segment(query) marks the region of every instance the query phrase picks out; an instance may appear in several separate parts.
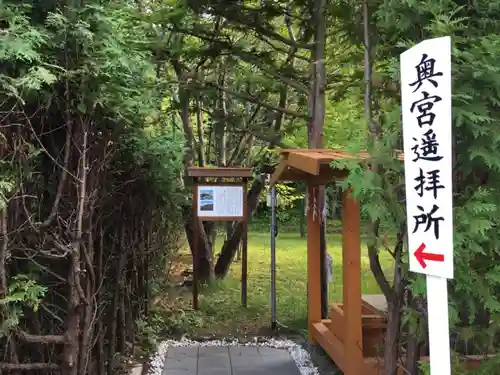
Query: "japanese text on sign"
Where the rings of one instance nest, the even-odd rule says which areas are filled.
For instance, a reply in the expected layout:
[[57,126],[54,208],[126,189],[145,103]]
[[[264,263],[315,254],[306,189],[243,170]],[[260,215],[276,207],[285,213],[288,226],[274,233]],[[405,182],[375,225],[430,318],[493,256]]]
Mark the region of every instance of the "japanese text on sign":
[[402,103],[405,163],[406,198],[408,221],[408,234],[410,257],[410,267],[412,271],[449,278],[453,278],[452,225],[452,189],[451,166],[451,78],[450,39],[446,37],[428,40],[419,44],[401,55]]

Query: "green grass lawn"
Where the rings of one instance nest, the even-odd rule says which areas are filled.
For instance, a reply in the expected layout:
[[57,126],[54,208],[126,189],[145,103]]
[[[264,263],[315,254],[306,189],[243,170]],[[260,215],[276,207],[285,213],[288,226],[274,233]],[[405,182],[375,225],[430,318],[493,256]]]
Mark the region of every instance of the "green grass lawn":
[[[232,334],[237,335],[265,333],[270,324],[271,317],[270,304],[270,239],[268,233],[250,233],[248,243],[248,305],[246,309],[241,307],[241,263],[237,262],[232,265],[230,273],[226,279],[203,288],[200,295],[200,311],[190,309],[190,295],[187,290],[184,295],[170,296],[170,302],[177,306],[171,308],[170,323],[188,333],[194,335],[218,334],[223,335]],[[294,233],[280,233],[277,239],[277,321],[293,330],[302,330],[306,328],[307,312],[307,265],[306,240]],[[333,282],[329,284],[329,302],[338,301],[341,296],[342,282],[341,253],[340,234],[328,234],[328,251],[334,260]],[[379,289],[371,273],[365,244],[362,244],[362,283],[363,293],[374,294],[379,293]],[[384,267],[391,267],[391,256],[385,252],[381,259]],[[191,257],[187,254],[180,258],[189,261]]]

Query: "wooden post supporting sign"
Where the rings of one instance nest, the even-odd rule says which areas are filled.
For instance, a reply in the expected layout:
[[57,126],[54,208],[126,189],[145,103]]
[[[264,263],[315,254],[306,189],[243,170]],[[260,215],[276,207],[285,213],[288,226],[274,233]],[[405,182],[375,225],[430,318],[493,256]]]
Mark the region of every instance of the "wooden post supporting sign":
[[[241,302],[243,307],[247,307],[247,272],[248,256],[247,252],[248,234],[248,224],[247,205],[243,203],[243,223],[242,246],[242,259],[241,257],[242,264],[241,293]],[[247,195],[247,180],[245,177],[243,180],[243,194],[245,198]]]
[[[192,226],[193,234],[192,241],[193,267],[193,308],[198,310],[199,276],[199,246],[200,234],[202,229],[201,224],[205,221],[234,221],[243,224],[243,230],[241,238],[242,246],[242,287],[241,292],[242,304],[245,308],[247,304],[247,268],[248,256],[247,252],[248,230],[248,218],[246,198],[247,194],[247,181],[252,175],[251,168],[212,168],[190,167],[187,174],[193,178],[193,203]],[[199,182],[200,178],[206,179],[211,178],[216,179],[217,182]],[[223,179],[238,180],[235,182],[219,182]]]
[[199,270],[198,264],[199,256],[198,257],[199,235],[200,231],[199,224],[199,219],[197,214],[198,210],[197,187],[197,179],[195,176],[193,179],[193,199],[192,228],[193,232],[192,243],[193,251],[192,249],[193,257],[193,284],[192,288],[193,296],[193,309],[198,311],[198,288],[199,284],[198,280]]

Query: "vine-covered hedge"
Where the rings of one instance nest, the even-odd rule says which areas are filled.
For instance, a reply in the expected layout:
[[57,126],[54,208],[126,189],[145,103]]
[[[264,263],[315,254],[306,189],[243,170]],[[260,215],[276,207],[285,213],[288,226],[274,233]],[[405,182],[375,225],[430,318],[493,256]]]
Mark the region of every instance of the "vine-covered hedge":
[[6,1],[0,10],[0,373],[35,371],[76,375],[112,373],[117,361],[117,353],[126,353],[135,340],[135,321],[148,315],[151,285],[164,269],[164,260],[177,248],[182,228],[178,210],[179,177],[182,164],[182,141],[172,136],[159,110],[160,97],[153,59],[146,47],[150,28],[142,22],[136,4],[123,2],[68,4],[56,1],[28,3]]

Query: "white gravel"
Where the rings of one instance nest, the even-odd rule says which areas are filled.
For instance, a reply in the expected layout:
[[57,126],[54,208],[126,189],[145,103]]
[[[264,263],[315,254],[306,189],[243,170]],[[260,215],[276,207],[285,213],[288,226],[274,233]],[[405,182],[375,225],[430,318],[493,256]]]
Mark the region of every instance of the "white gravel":
[[267,339],[258,338],[254,338],[254,340],[246,343],[241,343],[237,340],[215,340],[199,342],[185,339],[179,341],[173,340],[167,340],[160,343],[157,350],[156,354],[152,356],[147,375],[161,375],[163,370],[164,362],[168,348],[173,347],[215,346],[256,346],[276,348],[286,348],[297,365],[302,375],[319,375],[319,372],[312,362],[309,353],[301,346],[290,340],[284,340],[271,338]]

